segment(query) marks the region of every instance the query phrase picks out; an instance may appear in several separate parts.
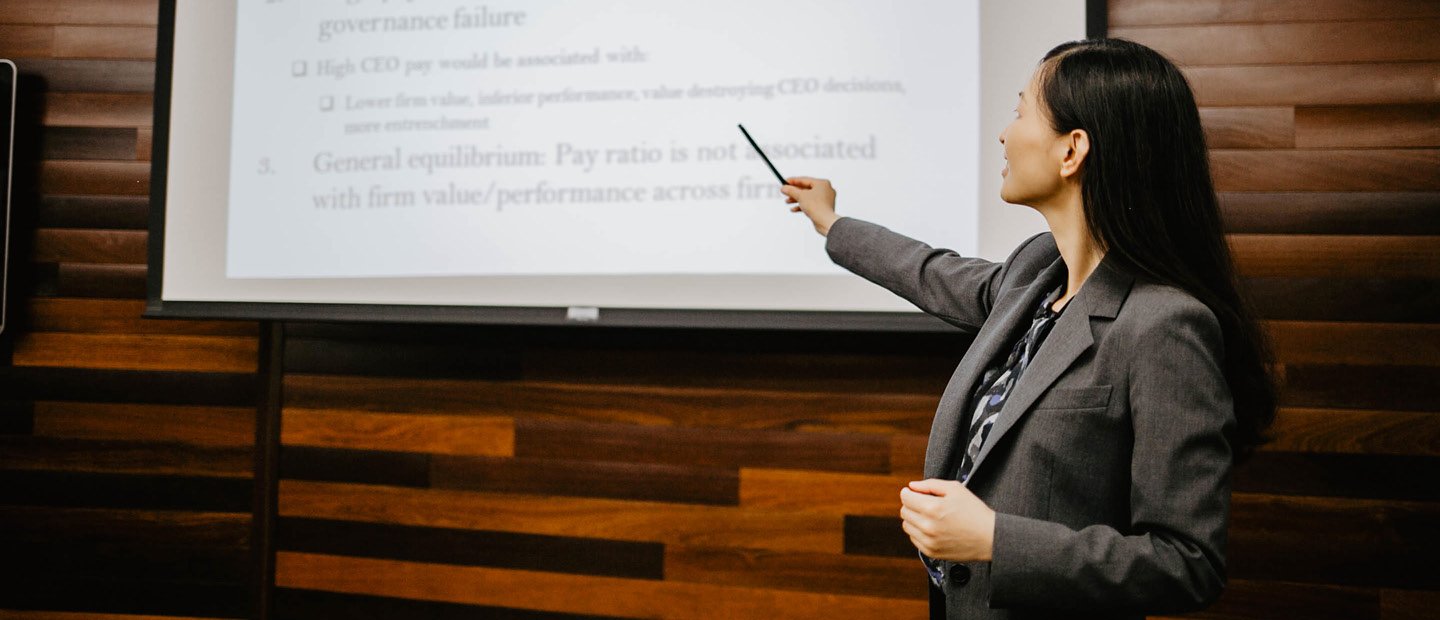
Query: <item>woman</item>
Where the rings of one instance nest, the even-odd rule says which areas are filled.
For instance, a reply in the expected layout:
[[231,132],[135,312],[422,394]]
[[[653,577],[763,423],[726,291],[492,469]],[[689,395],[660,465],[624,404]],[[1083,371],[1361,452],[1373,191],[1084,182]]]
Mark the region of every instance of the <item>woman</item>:
[[825,179],[794,178],[783,192],[824,236],[832,260],[976,336],[945,391],[932,425],[923,479],[900,491],[902,523],[930,573],[933,618],[1128,617],[1199,610],[1216,600],[1224,587],[1230,469],[1263,442],[1274,415],[1275,398],[1265,337],[1239,295],[1210,176],[1204,139],[1193,95],[1177,67],[1149,48],[1129,41],[1104,39],[1069,42],[1049,51],[1021,95],[1014,120],[999,136],[1007,156],[1001,199],[1035,208],[1051,229],[1024,242],[1003,264],[958,256],[860,220],[835,214],[835,191]]

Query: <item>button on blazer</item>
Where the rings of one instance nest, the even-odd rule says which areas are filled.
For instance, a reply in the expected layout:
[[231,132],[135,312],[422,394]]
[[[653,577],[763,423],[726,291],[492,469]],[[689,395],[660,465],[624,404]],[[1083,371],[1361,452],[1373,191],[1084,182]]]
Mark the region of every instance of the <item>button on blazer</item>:
[[[1131,273],[1108,254],[1070,301],[1001,410],[965,485],[997,512],[991,562],[946,563],[945,604],[948,618],[1141,618],[1146,614],[1179,613],[1204,608],[1217,599],[1224,587],[1232,450],[1227,438],[1235,425],[1231,394],[1222,372],[1223,340],[1219,323],[1208,307],[1184,291]],[[825,248],[834,262],[908,300],[926,312],[975,336],[950,379],[934,416],[925,459],[925,478],[955,479],[970,418],[969,398],[986,368],[1015,344],[1046,294],[1068,278],[1052,233],[1027,238],[1003,263],[959,256],[862,220],[842,216],[829,230]],[[917,579],[928,579],[917,557]]]

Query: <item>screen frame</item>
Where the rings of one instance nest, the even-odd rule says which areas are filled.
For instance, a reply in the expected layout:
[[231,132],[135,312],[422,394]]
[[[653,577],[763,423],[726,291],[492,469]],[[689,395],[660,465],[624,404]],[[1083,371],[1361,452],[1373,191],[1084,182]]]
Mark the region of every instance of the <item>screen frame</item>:
[[0,174],[3,174],[3,184],[0,184],[0,199],[4,206],[3,225],[0,225],[0,334],[4,333],[7,315],[9,280],[8,276],[13,182],[15,121],[19,75],[17,66],[9,59],[0,59],[0,101],[0,131],[4,140],[3,150],[0,154]]
[[[383,322],[480,325],[583,326],[784,330],[888,331],[895,332],[952,332],[958,329],[924,312],[823,311],[541,307],[499,306],[259,302],[245,301],[180,301],[163,299],[165,211],[176,10],[178,0],[160,0],[156,52],[146,305],[142,316],[149,318],[350,322]],[[1092,38],[1106,35],[1108,18],[1107,0],[1085,0],[1086,36]],[[3,328],[3,305],[0,305],[0,328]]]

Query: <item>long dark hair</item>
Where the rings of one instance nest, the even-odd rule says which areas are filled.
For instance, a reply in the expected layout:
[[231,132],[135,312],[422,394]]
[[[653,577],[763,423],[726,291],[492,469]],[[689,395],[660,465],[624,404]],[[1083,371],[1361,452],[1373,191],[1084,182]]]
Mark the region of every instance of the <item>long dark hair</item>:
[[1225,358],[1222,368],[1232,393],[1237,423],[1229,437],[1235,464],[1248,460],[1255,448],[1274,440],[1267,432],[1275,417],[1276,389],[1270,344],[1253,311],[1238,291],[1238,281],[1223,227],[1209,168],[1208,153],[1193,93],[1178,68],[1158,52],[1140,44],[1120,39],[1090,39],[1061,44],[1046,54],[1039,72],[1040,98],[1057,133],[1083,129],[1089,136],[1089,150],[1081,172],[1083,211],[1093,239],[1101,249],[1150,279],[1180,288],[1204,303],[1216,316],[1223,331]]

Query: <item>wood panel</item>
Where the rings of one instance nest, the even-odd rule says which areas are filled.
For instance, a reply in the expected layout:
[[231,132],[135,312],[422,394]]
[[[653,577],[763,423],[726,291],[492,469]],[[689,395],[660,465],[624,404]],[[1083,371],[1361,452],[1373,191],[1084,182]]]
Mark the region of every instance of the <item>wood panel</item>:
[[622,616],[664,618],[723,617],[811,618],[823,609],[824,616],[837,615],[853,618],[922,617],[927,607],[926,602],[845,595],[758,589],[718,585],[554,574],[542,572],[451,566],[282,552],[277,559],[277,584],[287,587],[482,605],[497,605],[569,613],[617,614]]
[[1191,0],[1184,2],[1174,2],[1167,0],[1109,0],[1107,16],[1111,27],[1175,24],[1204,24],[1215,23],[1353,20],[1440,17],[1440,8],[1428,0],[1386,0],[1383,4],[1350,0]]
[[574,384],[537,381],[477,381],[380,378],[291,374],[286,377],[287,406],[306,408],[339,408],[374,411],[425,412],[565,419],[653,426],[677,426],[811,432],[840,431],[869,432],[927,432],[938,395],[838,394],[824,392],[764,390]]
[[514,454],[515,425],[513,419],[502,417],[428,415],[415,415],[399,413],[376,413],[359,411],[288,408],[283,412],[282,442],[288,445],[300,445],[362,449],[415,451],[457,455],[494,456],[510,456]]
[[145,195],[149,194],[150,174],[150,164],[145,162],[63,160],[42,162],[40,174],[40,191],[47,194],[86,194]]
[[256,372],[256,341],[250,338],[218,336],[179,336],[144,334],[83,334],[34,332],[16,338],[12,363],[18,366],[44,366],[144,370],[166,370],[212,372]]
[[1210,107],[1200,109],[1200,116],[1206,135],[1207,146],[1211,148],[1282,148],[1295,146],[1295,110],[1291,107]]
[[1310,150],[1211,150],[1212,169],[1217,191],[1440,191],[1440,149]]
[[1391,63],[1186,67],[1182,67],[1200,106],[1241,106],[1407,104],[1440,102],[1440,90],[1435,87],[1435,77],[1440,71],[1440,63],[1430,62]]
[[66,0],[62,2],[51,0],[7,0],[0,8],[0,23],[11,24],[74,24],[118,26],[137,25],[156,26],[158,19],[158,4],[152,0]]
[[1281,407],[1278,412],[1273,430],[1277,437],[1266,449],[1341,454],[1440,456],[1440,414],[1428,412],[1357,410],[1293,407]]
[[38,262],[61,262],[139,264],[146,262],[146,254],[148,233],[144,231],[87,230],[73,229],[39,229],[35,235],[34,259]]
[[84,93],[48,92],[44,94],[42,123],[47,126],[122,127],[150,127],[153,122],[153,95],[149,93]]
[[678,503],[585,498],[569,498],[561,503],[551,498],[513,494],[406,488],[375,485],[281,480],[279,509],[282,516],[569,536],[662,543],[668,545],[764,549],[839,554],[844,549],[843,517],[822,513],[797,513]]
[[1295,144],[1303,148],[1361,148],[1428,147],[1440,146],[1440,104],[1417,104],[1412,105],[1324,106],[1309,106],[1296,108],[1294,112]]
[[[1313,21],[1278,23],[1216,24],[1112,28],[1108,36],[1130,39],[1156,49],[1177,63],[1189,66],[1377,62],[1425,61],[1440,60],[1440,43],[1433,35],[1440,26],[1440,18],[1361,21]],[[1225,41],[1225,45],[1216,45],[1215,41]]]
[[1366,235],[1385,234],[1430,235],[1440,234],[1440,192],[1383,191],[1379,192],[1219,192],[1218,196],[1227,232],[1261,234],[1355,234]]
[[1276,235],[1228,235],[1228,241],[1239,272],[1245,277],[1362,277],[1368,274],[1383,273],[1392,278],[1435,279],[1440,276],[1440,236]]

